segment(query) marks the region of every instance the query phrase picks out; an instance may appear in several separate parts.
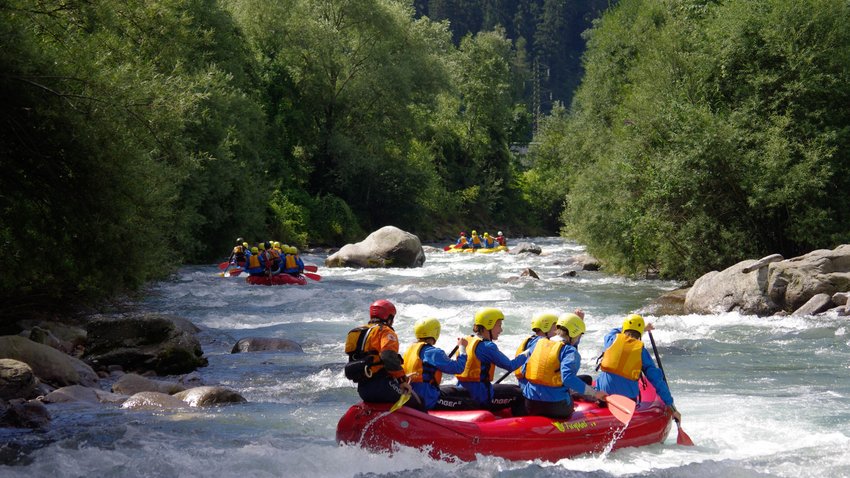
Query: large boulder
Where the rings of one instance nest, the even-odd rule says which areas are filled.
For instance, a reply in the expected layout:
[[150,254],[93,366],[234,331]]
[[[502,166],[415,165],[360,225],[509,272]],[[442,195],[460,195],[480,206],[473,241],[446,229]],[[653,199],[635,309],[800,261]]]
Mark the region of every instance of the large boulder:
[[294,352],[303,353],[303,348],[296,342],[288,339],[278,338],[254,337],[247,337],[239,340],[232,348],[231,353],[256,352],[274,351],[287,352]]
[[542,250],[539,246],[533,243],[527,242],[520,242],[515,245],[510,246],[509,253],[515,255],[523,253],[528,253],[537,255],[541,254]]
[[0,400],[8,400],[18,398],[34,398],[34,393],[37,382],[36,378],[31,368],[25,363],[17,360],[9,359],[0,359]]
[[207,364],[199,341],[195,334],[198,329],[188,321],[177,317],[155,314],[140,314],[103,317],[93,320],[87,324],[88,337],[87,358],[100,366],[119,365],[125,370],[142,372],[151,370],[160,375],[178,374],[187,373]]
[[170,395],[158,392],[146,391],[148,392],[140,392],[130,397],[120,406],[125,409],[142,410],[175,409],[182,409],[187,407],[187,404],[181,400]]
[[712,271],[700,277],[688,291],[685,298],[685,309],[686,313],[712,314],[735,311],[745,314],[770,315],[778,311],[780,307],[769,299],[766,294],[768,277],[768,269],[763,267],[747,272],[743,271],[759,261],[745,260],[722,271]]
[[833,250],[816,250],[801,256],[782,261],[770,263],[767,285],[767,292],[770,299],[780,305],[782,309],[790,312],[801,307],[813,297],[818,294],[832,294],[850,291],[850,244],[844,244]]
[[78,384],[92,386],[96,384],[98,380],[97,375],[91,367],[80,360],[63,353],[49,346],[37,343],[21,336],[1,336],[0,341],[0,358],[7,358],[26,363],[40,380],[56,387]]
[[73,385],[71,386],[63,387],[53,391],[44,396],[41,400],[45,403],[67,403],[71,402],[93,404],[107,403],[112,404],[122,404],[128,397],[125,395],[121,395],[108,392],[99,389],[81,386],[82,385]]
[[347,244],[337,252],[326,259],[325,265],[329,267],[352,267],[365,268],[388,267],[421,267],[425,261],[425,255],[420,241],[418,237],[393,226],[385,226],[371,234],[361,242],[353,244]]
[[202,386],[179,392],[173,396],[183,401],[193,407],[198,407],[247,402],[245,398],[235,391],[219,386]]
[[149,391],[164,393],[171,395],[182,391],[187,388],[178,383],[155,380],[135,374],[129,373],[121,376],[112,386],[112,392],[125,395],[133,395],[140,392]]

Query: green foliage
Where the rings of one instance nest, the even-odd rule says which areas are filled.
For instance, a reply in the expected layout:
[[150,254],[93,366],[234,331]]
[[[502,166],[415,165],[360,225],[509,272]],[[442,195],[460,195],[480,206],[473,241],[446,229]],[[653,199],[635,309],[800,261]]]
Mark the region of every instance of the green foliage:
[[[533,156],[537,166],[525,179],[542,192],[560,188],[567,193],[564,233],[587,244],[589,249],[615,270],[637,272],[656,267],[663,275],[693,279],[710,269],[724,268],[742,259],[778,252],[790,257],[818,247],[831,247],[850,238],[850,221],[842,213],[850,199],[847,175],[841,173],[848,162],[848,111],[833,106],[845,103],[849,96],[850,35],[844,26],[850,17],[850,6],[839,1],[815,0],[800,2],[777,0],[715,2],[711,1],[624,1],[606,15],[590,34],[586,63],[587,73],[570,114],[554,118],[542,130]],[[563,179],[550,184],[543,178],[558,172]]]

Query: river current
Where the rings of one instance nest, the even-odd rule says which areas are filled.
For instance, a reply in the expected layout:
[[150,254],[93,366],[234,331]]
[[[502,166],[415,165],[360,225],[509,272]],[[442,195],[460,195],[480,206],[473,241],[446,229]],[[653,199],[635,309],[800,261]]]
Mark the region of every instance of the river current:
[[[175,412],[126,411],[112,406],[49,405],[54,420],[46,432],[0,430],[0,443],[6,443],[0,477],[305,477],[562,477],[654,476],[669,477],[763,477],[850,476],[850,328],[847,317],[756,317],[731,314],[645,317],[655,325],[654,335],[676,403],[683,416],[682,425],[697,446],[677,446],[675,426],[664,443],[554,462],[515,462],[485,456],[472,463],[437,462],[417,450],[403,448],[393,455],[375,454],[335,443],[336,422],[358,398],[355,387],[342,375],[344,338],[349,329],[366,321],[370,302],[383,297],[393,301],[399,312],[394,324],[404,350],[413,341],[412,324],[421,317],[436,316],[443,324],[438,346],[450,350],[457,336],[470,332],[474,311],[483,306],[501,307],[507,318],[498,345],[510,356],[529,332],[530,317],[537,311],[567,312],[579,307],[585,310],[588,330],[580,346],[583,373],[591,373],[605,333],[655,297],[680,285],[673,282],[628,279],[599,272],[580,272],[574,277],[559,277],[567,268],[557,263],[583,251],[582,246],[557,238],[532,238],[544,251],[539,255],[428,253],[424,267],[412,269],[328,269],[321,266],[324,256],[304,255],[305,262],[318,264],[322,280],[302,286],[251,287],[241,278],[220,278],[214,265],[183,267],[172,280],[156,284],[140,306],[147,310],[179,315],[198,324],[209,366],[198,370],[206,384],[221,384],[242,393],[249,404]],[[302,344],[305,354],[256,353],[230,354],[231,347],[240,337],[284,337]],[[528,266],[538,273],[541,280],[510,280]]]

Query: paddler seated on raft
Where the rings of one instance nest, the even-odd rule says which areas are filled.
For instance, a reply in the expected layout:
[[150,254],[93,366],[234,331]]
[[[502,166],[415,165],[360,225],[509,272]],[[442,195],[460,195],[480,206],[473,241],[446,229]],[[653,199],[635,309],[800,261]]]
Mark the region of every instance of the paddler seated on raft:
[[474,317],[473,336],[468,340],[467,351],[468,358],[463,372],[457,375],[457,386],[445,386],[437,407],[446,410],[486,409],[494,412],[509,407],[514,416],[522,416],[525,410],[524,401],[519,386],[507,384],[492,384],[496,366],[511,372],[523,365],[528,358],[529,350],[512,360],[503,354],[495,343],[501,333],[504,316],[500,310],[495,308],[486,308],[478,310]]
[[304,268],[303,260],[299,257],[297,248],[293,246],[285,246],[284,252],[285,252],[282,272],[295,276],[297,276],[303,272]]
[[485,232],[483,238],[483,247],[486,248],[491,249],[496,247],[496,242],[494,238],[489,235],[489,233]]
[[258,247],[252,247],[250,251],[246,256],[245,271],[252,276],[261,276],[266,274],[266,264],[263,255],[261,255]]
[[560,419],[568,419],[574,411],[574,404],[569,391],[573,390],[600,400],[607,396],[606,392],[596,390],[577,376],[581,358],[576,348],[586,330],[584,322],[578,315],[570,313],[562,316],[556,321],[556,334],[551,340],[543,336],[531,346],[532,353],[522,370],[525,379],[522,386],[526,409],[529,415],[537,415]]
[[275,242],[269,241],[265,243],[267,255],[270,262],[270,269],[272,275],[279,274],[281,269],[282,261],[282,257],[279,249],[274,247]]
[[506,239],[503,235],[502,231],[498,231],[497,235],[495,239],[499,246],[506,246]]
[[674,419],[681,420],[681,415],[675,407],[672,395],[660,369],[656,365],[641,341],[643,332],[654,330],[653,324],[646,324],[643,318],[636,314],[631,314],[625,320],[621,328],[613,328],[604,338],[604,350],[598,367],[601,371],[597,378],[596,388],[609,394],[616,394],[623,395],[639,402],[640,396],[638,380],[642,373],[656,389],[658,395],[667,406]]
[[459,248],[464,249],[471,247],[470,246],[467,238],[465,232],[461,231],[463,232],[460,232],[460,236],[455,245],[455,248]]
[[243,246],[244,240],[242,237],[236,238],[236,243],[228,260],[228,262],[237,266],[242,267],[245,262],[245,257],[246,247],[244,244]]
[[457,339],[457,349],[459,353],[457,360],[453,360],[441,349],[434,346],[440,335],[441,326],[439,321],[435,318],[425,318],[417,321],[414,325],[414,334],[418,341],[407,349],[404,355],[403,366],[405,372],[410,379],[411,386],[423,402],[425,408],[429,410],[438,408],[438,400],[441,396],[440,384],[443,373],[456,374],[463,372],[467,361],[466,348],[468,344],[467,339],[462,337]]
[[480,249],[482,246],[482,241],[480,237],[478,235],[476,230],[471,230],[470,244],[473,249]]
[[[395,403],[405,393],[412,393],[412,388],[402,366],[402,358],[399,354],[399,342],[393,327],[396,308],[389,300],[381,299],[372,303],[369,308],[370,321],[366,324],[353,329],[346,335],[345,352],[349,356],[349,361],[345,368],[345,376],[356,383],[358,394],[364,402],[381,403]],[[404,404],[424,411],[424,407],[419,400],[411,399]]]
[[[517,349],[516,356],[518,356],[529,350],[536,341],[541,338],[551,338],[555,332],[555,327],[558,317],[553,313],[541,312],[534,315],[531,321],[532,335],[523,340]],[[521,367],[514,372],[521,389],[525,380],[523,373],[523,367]]]

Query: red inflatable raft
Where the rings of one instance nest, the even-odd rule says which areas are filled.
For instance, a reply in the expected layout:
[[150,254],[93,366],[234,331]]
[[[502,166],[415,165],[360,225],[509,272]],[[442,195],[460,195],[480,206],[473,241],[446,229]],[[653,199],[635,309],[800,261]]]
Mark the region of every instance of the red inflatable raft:
[[600,453],[610,446],[614,449],[647,445],[663,442],[670,429],[672,419],[650,383],[641,390],[641,399],[627,428],[613,416],[609,410],[588,402],[577,402],[575,411],[569,420],[557,420],[538,416],[516,417],[502,417],[487,411],[432,411],[426,414],[405,406],[389,414],[390,404],[359,403],[351,407],[338,423],[336,438],[339,444],[353,444],[372,451],[393,451],[398,444],[425,450],[435,459],[451,459],[455,457],[465,461],[474,461],[477,454],[496,456],[512,460],[531,460],[538,459],[555,462],[561,459],[589,453]]
[[285,273],[270,276],[249,276],[245,279],[249,284],[258,285],[293,285],[291,284],[300,285],[304,285],[307,283],[307,279],[302,275],[293,276]]

